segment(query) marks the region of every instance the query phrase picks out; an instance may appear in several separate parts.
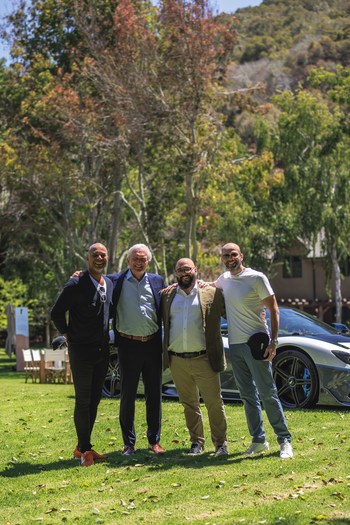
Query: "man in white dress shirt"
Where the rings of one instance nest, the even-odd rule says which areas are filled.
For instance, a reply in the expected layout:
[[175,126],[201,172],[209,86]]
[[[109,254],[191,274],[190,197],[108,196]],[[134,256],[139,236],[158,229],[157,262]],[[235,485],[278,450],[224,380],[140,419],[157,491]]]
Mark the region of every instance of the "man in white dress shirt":
[[200,406],[200,395],[207,408],[212,441],[215,447],[216,455],[227,455],[227,439],[226,435],[227,427],[225,410],[221,395],[220,373],[225,367],[225,358],[220,329],[220,320],[225,311],[222,291],[211,287],[197,288],[197,271],[192,259],[182,258],[176,264],[175,273],[178,284],[167,288],[162,293],[161,308],[164,326],[164,368],[170,366],[171,373],[181,402],[183,406],[187,427],[190,433],[191,447],[188,454],[200,454],[204,449],[205,442],[203,424],[203,418]]

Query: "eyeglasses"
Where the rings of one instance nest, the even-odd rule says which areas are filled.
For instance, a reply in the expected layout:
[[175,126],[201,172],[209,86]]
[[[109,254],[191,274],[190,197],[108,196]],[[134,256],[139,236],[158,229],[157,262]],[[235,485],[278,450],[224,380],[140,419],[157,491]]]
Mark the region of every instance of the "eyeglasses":
[[175,273],[179,275],[186,274],[190,274],[194,269],[195,271],[195,267],[187,267],[185,266],[177,269],[175,269]]
[[100,299],[101,303],[105,303],[107,298],[106,294],[106,290],[104,286],[102,286],[98,288],[99,296],[100,294]]
[[239,254],[235,252],[228,254],[223,254],[220,256],[224,259],[226,259],[235,258],[239,256]]

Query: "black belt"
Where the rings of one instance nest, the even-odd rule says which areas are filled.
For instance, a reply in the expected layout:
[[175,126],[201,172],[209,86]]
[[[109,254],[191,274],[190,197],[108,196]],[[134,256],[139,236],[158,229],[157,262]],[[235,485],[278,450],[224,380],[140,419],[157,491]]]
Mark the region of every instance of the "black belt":
[[133,340],[142,342],[146,342],[154,338],[157,332],[148,336],[136,336],[118,332],[121,337]]
[[171,351],[168,351],[169,354],[172,355],[179,357],[186,358],[193,358],[206,354],[206,350],[201,350],[203,351],[193,352],[187,352],[179,353]]

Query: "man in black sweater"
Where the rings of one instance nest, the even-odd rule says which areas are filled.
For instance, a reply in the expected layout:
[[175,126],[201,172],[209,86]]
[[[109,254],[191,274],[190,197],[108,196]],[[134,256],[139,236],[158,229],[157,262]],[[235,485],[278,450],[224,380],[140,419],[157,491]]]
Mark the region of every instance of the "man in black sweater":
[[[88,269],[77,276],[70,279],[63,288],[51,311],[51,318],[59,332],[67,338],[70,363],[73,375],[75,392],[75,398],[74,421],[78,440],[78,444],[74,451],[74,457],[80,460],[82,466],[92,466],[96,459],[104,459],[108,456],[99,454],[92,449],[91,435],[95,421],[109,362],[109,322],[113,288],[112,283],[103,273],[108,260],[108,253],[104,244],[96,243],[90,246],[87,256]],[[66,317],[68,311],[68,323]]]

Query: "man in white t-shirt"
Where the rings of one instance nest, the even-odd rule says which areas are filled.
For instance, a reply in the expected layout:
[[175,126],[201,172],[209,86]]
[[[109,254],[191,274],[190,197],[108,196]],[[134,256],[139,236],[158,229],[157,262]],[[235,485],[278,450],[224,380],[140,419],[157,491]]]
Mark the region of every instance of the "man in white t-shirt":
[[[280,448],[280,455],[282,459],[292,458],[291,434],[288,430],[282,407],[277,392],[272,373],[272,361],[276,354],[277,339],[279,324],[279,310],[275,296],[267,277],[262,273],[243,266],[243,255],[238,244],[228,243],[222,247],[221,254],[222,261],[228,270],[215,281],[215,285],[223,290],[228,324],[228,334],[231,362],[236,381],[244,405],[249,431],[252,437],[252,443],[245,454],[256,454],[269,449],[263,425],[261,403],[277,437]],[[248,341],[251,336],[262,331],[269,335],[270,339],[262,360],[258,360],[253,357]],[[268,309],[270,314],[271,334],[269,334],[264,307]]]

